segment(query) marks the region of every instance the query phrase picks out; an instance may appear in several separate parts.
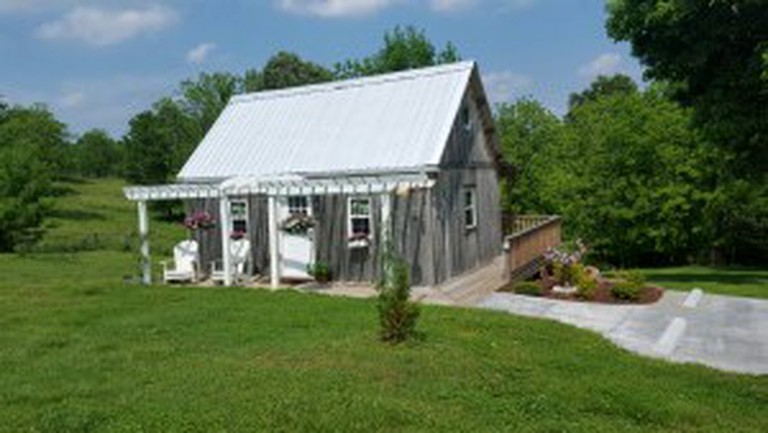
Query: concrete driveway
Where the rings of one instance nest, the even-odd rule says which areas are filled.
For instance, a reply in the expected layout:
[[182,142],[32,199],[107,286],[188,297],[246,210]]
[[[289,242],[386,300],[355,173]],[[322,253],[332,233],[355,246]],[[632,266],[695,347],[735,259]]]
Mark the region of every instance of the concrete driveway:
[[479,301],[478,307],[506,311],[514,314],[551,319],[598,332],[621,347],[640,354],[680,362],[693,362],[728,371],[756,374],[768,374],[768,301],[764,300],[705,294],[695,291],[688,293],[667,290],[661,300],[653,305],[608,305],[562,301],[502,293],[495,293]]

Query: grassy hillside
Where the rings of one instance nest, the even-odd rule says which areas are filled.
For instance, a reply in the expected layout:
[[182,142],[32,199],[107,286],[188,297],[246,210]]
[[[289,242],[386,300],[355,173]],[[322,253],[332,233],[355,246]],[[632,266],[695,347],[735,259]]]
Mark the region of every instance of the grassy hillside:
[[[136,204],[125,199],[121,189],[126,185],[122,180],[106,180],[71,182],[58,185],[63,194],[56,199],[52,217],[46,223],[46,233],[41,243],[35,247],[33,251],[59,253],[104,250],[136,253],[138,249],[137,224],[138,219]],[[187,236],[181,225],[163,221],[155,216],[150,223],[150,236],[153,253],[160,255],[168,255],[173,245]]]
[[[74,185],[76,194],[61,198],[71,213],[60,213],[45,242],[49,246],[73,244],[93,232],[105,241],[93,251],[72,249],[21,256],[0,254],[0,409],[0,432],[37,431],[61,432],[184,431],[634,431],[768,431],[768,376],[756,377],[722,373],[702,367],[670,364],[629,354],[592,333],[559,324],[480,310],[425,307],[420,325],[425,339],[407,346],[391,347],[376,341],[376,308],[372,301],[321,297],[286,291],[176,287],[142,287],[123,278],[137,274],[136,251],[123,251],[119,238],[135,228],[135,208],[121,198],[119,181]],[[184,233],[175,225],[152,222],[159,243],[169,245]]]

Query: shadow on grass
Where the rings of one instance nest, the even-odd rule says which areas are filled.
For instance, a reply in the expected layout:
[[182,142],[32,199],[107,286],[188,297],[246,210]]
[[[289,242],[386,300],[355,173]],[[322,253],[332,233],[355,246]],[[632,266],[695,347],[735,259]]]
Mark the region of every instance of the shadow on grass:
[[93,221],[97,220],[100,221],[107,220],[104,216],[98,213],[94,212],[80,210],[68,209],[55,209],[51,212],[51,216],[55,218],[62,219],[78,221]]

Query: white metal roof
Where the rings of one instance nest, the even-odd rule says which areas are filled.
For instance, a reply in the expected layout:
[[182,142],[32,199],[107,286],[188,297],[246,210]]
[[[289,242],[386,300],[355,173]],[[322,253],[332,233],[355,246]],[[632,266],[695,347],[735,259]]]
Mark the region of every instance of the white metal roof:
[[475,64],[471,61],[377,76],[238,96],[233,98],[178,175],[180,181],[204,181],[221,180],[238,176],[260,176],[293,173],[308,174],[319,173],[400,171],[417,170],[438,164]]

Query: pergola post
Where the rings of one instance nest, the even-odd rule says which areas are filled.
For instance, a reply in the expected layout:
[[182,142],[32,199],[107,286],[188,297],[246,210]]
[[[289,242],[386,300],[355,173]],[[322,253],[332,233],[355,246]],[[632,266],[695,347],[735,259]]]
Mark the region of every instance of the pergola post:
[[232,285],[232,267],[230,227],[230,203],[226,194],[221,194],[219,203],[220,207],[220,222],[222,242],[222,262],[224,278],[223,284],[228,287]]
[[146,201],[137,201],[139,228],[140,251],[141,259],[141,280],[143,284],[148,285],[152,284],[152,276],[151,261],[149,239],[149,221]]
[[279,247],[278,243],[277,210],[276,197],[273,195],[269,195],[268,200],[268,214],[269,250],[270,276],[270,285],[272,289],[278,289],[280,277],[279,265],[280,267]]
[[385,190],[385,191],[381,196],[381,222],[382,230],[381,228],[382,245],[387,246],[389,242],[392,235],[391,218],[391,198],[389,192]]

